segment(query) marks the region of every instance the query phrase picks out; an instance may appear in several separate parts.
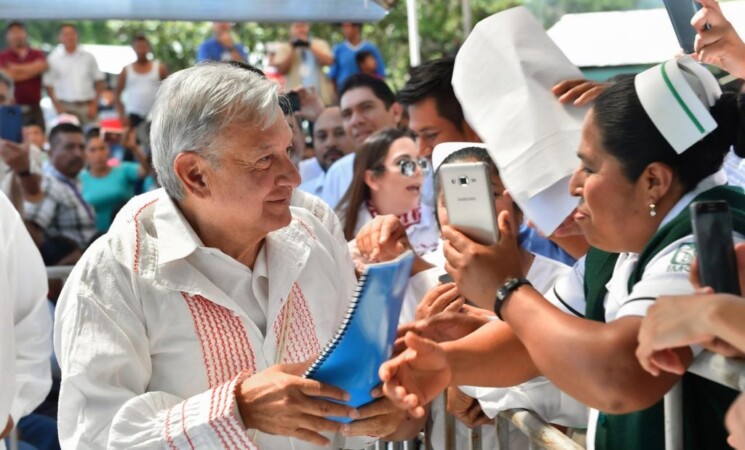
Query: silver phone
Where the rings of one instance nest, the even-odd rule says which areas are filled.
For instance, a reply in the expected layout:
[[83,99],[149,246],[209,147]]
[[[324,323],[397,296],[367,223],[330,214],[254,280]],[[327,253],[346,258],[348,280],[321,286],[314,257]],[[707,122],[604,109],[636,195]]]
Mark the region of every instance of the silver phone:
[[446,208],[450,225],[459,230],[473,240],[484,245],[493,245],[498,239],[498,232],[494,193],[487,164],[480,162],[472,163],[456,163],[442,165],[439,170],[441,184],[444,194]]

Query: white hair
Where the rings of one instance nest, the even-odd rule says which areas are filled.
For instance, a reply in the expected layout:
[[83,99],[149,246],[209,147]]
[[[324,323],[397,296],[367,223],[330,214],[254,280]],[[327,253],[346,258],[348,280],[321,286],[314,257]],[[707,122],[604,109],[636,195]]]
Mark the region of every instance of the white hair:
[[271,126],[281,115],[278,98],[278,85],[248,70],[225,63],[204,63],[178,72],[168,77],[159,88],[152,111],[153,118],[150,133],[153,162],[160,183],[174,200],[181,201],[184,197],[184,189],[174,170],[174,163],[178,155],[185,152],[193,152],[202,156],[215,166],[220,162],[218,145],[224,128],[238,121],[245,122],[247,126],[263,130]]

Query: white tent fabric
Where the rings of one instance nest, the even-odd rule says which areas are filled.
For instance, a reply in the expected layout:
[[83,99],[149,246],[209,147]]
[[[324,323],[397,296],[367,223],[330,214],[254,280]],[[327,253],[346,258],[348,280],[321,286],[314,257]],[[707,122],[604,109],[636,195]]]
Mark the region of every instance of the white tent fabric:
[[[674,57],[682,52],[665,9],[566,14],[548,31],[549,35],[574,65],[581,67],[593,67],[656,64]],[[721,2],[722,11],[741,36],[745,36],[745,1]]]
[[221,21],[290,22],[295,21],[328,22],[373,22],[384,18],[393,2],[389,0],[135,0],[99,0],[93,3],[89,0],[0,0],[0,17],[21,20],[52,19],[78,19],[102,20],[111,19],[134,20],[173,20],[196,21],[212,20]]

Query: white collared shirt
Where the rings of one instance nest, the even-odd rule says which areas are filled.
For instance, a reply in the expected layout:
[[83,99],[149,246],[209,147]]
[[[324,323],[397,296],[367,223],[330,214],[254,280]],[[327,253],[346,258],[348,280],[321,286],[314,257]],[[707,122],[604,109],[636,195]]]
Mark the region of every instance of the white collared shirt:
[[96,96],[95,82],[104,80],[104,75],[99,69],[94,56],[79,46],[71,53],[67,52],[63,46],[59,45],[48,57],[49,70],[44,74],[43,82],[45,86],[52,86],[58,100],[69,102],[80,102],[93,100]]
[[[63,373],[59,412],[59,434],[63,449],[121,448],[273,448],[316,449],[314,445],[302,441],[243,429],[233,392],[241,372],[256,373],[276,363],[282,326],[287,319],[287,345],[280,359],[285,363],[305,361],[315,357],[334,333],[353,294],[356,282],[348,252],[333,230],[337,225],[327,215],[332,213],[300,194],[292,200],[305,208],[291,207],[292,224],[268,235],[264,241],[265,271],[258,261],[253,271],[240,269],[223,253],[205,247],[172,200],[160,189],[134,198],[120,211],[109,232],[90,247],[72,273],[58,303],[55,345]],[[344,447],[362,447],[369,439],[347,439]],[[329,435],[339,447],[343,438]]]

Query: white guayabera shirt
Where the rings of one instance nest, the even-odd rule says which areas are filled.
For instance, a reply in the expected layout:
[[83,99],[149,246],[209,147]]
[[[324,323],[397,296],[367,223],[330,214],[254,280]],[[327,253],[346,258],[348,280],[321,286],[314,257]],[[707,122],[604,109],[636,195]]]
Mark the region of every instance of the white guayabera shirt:
[[[163,189],[134,198],[118,215],[108,234],[93,243],[73,272],[58,304],[55,344],[63,372],[59,411],[59,438],[64,449],[133,448],[206,448],[317,449],[307,442],[244,429],[233,393],[236,382],[243,372],[258,373],[275,363],[283,328],[288,339],[281,360],[285,363],[305,361],[315,357],[336,329],[356,286],[352,263],[332,212],[318,200],[297,193],[293,198],[292,224],[268,235],[252,271],[215,248],[206,248]],[[368,438],[349,439],[328,435],[337,447],[360,448],[369,442]]]

